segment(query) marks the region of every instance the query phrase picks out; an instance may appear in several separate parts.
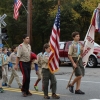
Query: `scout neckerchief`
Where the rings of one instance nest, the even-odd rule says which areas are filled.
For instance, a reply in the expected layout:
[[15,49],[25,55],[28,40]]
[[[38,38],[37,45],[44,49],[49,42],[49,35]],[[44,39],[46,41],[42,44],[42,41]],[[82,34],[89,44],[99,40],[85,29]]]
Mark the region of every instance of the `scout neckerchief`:
[[80,46],[78,42],[77,47],[77,55],[80,55]]
[[15,55],[17,55],[17,52],[14,52]]
[[45,57],[46,56],[49,56],[49,53],[48,52],[44,52]]
[[4,60],[5,62],[7,58],[7,54],[4,54]]

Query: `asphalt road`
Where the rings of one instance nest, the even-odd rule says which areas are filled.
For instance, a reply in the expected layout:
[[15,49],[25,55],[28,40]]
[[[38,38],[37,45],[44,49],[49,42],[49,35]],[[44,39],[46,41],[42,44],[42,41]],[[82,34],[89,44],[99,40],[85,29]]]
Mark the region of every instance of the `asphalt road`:
[[[67,66],[63,66],[59,68],[61,69],[56,73],[55,73],[57,80],[57,94],[61,96],[60,100],[100,100],[100,67],[98,68],[86,68],[85,75],[86,76],[82,78],[81,90],[85,92],[85,95],[78,95],[70,93],[68,89],[66,89],[67,84],[71,74],[72,70],[72,68]],[[11,88],[3,87],[5,91],[5,93],[0,93],[0,100],[44,100],[43,96],[41,81],[38,85],[39,90],[37,93],[34,89],[33,84],[35,83],[37,76],[36,77],[35,72],[33,69],[31,72],[31,78],[30,89],[33,95],[29,97],[22,97],[22,95],[20,89],[18,89],[18,86],[15,80],[13,82],[11,86]],[[22,75],[19,70],[18,73],[18,74],[20,78],[20,81],[22,81]],[[51,92],[49,88],[49,95],[51,95]],[[9,74],[8,79],[9,77],[11,72],[9,72]]]

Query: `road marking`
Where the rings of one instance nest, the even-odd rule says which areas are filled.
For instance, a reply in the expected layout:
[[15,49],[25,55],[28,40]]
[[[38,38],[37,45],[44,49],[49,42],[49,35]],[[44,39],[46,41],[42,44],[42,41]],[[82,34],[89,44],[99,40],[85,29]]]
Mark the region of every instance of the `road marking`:
[[[84,83],[93,83],[100,84],[100,82],[90,81],[81,81]],[[67,81],[68,82],[70,80],[64,79],[56,79],[59,81]],[[38,77],[31,77],[31,79],[36,79]],[[23,76],[18,76],[21,77]],[[10,76],[9,74],[8,76]]]
[[91,100],[100,100],[100,99],[88,99]]
[[[2,88],[6,91],[15,92],[21,92],[21,90],[16,88],[10,88],[4,87]],[[34,94],[43,96],[45,94],[43,92],[35,91],[30,90],[31,93]],[[57,95],[62,96],[66,96],[68,95],[64,95],[58,94]],[[47,93],[51,96],[53,94],[51,93]]]

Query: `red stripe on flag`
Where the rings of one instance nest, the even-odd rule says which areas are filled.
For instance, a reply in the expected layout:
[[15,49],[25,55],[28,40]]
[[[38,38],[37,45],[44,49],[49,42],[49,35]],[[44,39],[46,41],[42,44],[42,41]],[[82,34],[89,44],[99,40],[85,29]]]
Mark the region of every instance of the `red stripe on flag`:
[[50,71],[53,73],[59,69],[59,44],[60,30],[60,5],[58,8],[58,12],[56,16],[55,21],[53,26],[52,31],[50,38],[50,43],[49,41],[51,50],[49,57],[49,63],[48,63]]
[[14,5],[14,14],[13,15],[14,19],[16,19],[17,20],[19,16],[19,8],[20,8],[22,4],[21,0],[15,0]]

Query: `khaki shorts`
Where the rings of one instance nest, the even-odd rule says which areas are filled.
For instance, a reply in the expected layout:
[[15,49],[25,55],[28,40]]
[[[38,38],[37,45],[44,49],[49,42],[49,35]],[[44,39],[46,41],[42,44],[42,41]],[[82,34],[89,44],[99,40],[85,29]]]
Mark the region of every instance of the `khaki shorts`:
[[[75,70],[75,76],[84,76],[85,72],[84,66],[83,65],[82,58],[80,58],[78,62],[77,67]],[[73,57],[74,62],[76,63],[78,58],[79,57]],[[73,68],[74,68],[74,67],[73,66]]]

